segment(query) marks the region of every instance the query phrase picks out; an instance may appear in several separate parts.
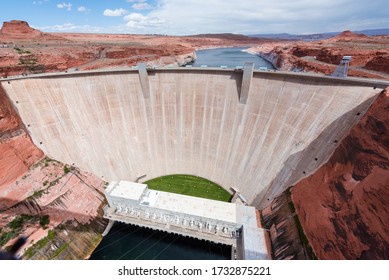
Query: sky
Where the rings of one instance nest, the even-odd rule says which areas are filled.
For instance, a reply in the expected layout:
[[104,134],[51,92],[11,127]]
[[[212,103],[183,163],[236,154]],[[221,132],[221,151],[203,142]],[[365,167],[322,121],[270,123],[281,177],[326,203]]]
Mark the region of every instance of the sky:
[[31,26],[45,32],[77,32],[110,33],[151,34],[182,35],[213,33],[268,34],[276,33],[309,34],[349,30],[355,31],[369,29],[389,28],[389,6],[387,0],[217,0],[70,0],[66,1],[48,0],[0,0],[0,21],[21,20],[27,21]]

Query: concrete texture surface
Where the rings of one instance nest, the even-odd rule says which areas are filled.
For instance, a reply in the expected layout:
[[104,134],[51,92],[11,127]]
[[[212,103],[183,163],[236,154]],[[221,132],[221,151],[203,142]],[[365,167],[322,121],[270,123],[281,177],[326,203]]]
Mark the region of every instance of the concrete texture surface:
[[12,101],[28,130],[35,144],[51,157],[94,173],[108,181],[119,180],[133,180],[146,173],[148,179],[168,174],[193,174],[209,179],[226,188],[237,187],[251,204],[262,208],[276,195],[302,178],[311,174],[326,161],[349,130],[362,116],[380,91],[385,82],[372,82],[356,79],[339,79],[313,75],[274,73],[255,71],[245,105],[238,102],[243,72],[236,70],[196,69],[158,69],[149,71],[150,98],[143,97],[138,71],[100,71],[31,77],[1,81],[1,85]]

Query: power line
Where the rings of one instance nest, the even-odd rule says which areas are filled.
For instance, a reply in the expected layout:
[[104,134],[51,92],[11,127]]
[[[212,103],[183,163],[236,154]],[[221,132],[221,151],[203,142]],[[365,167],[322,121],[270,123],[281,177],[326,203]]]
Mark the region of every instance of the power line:
[[164,238],[170,234],[168,233],[167,233],[163,236],[151,246],[146,250],[135,258],[135,260],[137,259],[148,251],[156,245]]
[[155,258],[151,259],[154,260],[166,250],[181,236],[179,235],[172,241],[171,241],[169,245],[162,250],[161,249],[160,253],[153,257]]
[[117,260],[119,260],[130,252],[137,248],[152,237],[154,235],[158,232],[156,231],[153,233],[147,238],[141,242],[136,246],[127,251],[126,253],[120,256]]
[[[139,228],[135,230],[127,233],[122,237],[118,239],[115,240],[107,245],[103,246],[105,247],[100,248],[92,253],[94,254],[104,249],[121,240],[125,238],[129,235],[134,233],[140,230],[140,228]],[[112,235],[117,233],[121,231],[123,229],[118,229],[118,230],[108,236],[112,236]],[[125,227],[129,227],[132,225],[130,224]]]

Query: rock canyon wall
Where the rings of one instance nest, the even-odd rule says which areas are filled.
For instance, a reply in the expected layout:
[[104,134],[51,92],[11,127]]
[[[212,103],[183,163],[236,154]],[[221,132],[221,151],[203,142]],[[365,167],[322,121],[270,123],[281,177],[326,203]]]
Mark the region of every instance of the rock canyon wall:
[[278,70],[287,71],[324,73],[328,75],[334,72],[336,68],[343,56],[348,55],[352,56],[349,72],[349,76],[372,78],[389,79],[388,71],[389,67],[388,61],[389,51],[389,36],[367,36],[353,33],[349,31],[346,31],[332,38],[320,41],[306,42],[289,42],[265,43],[249,49],[249,52],[259,55],[273,64]]
[[316,255],[321,259],[389,259],[389,131],[389,94],[387,90],[382,92],[367,113],[335,150],[329,161],[314,174],[298,183],[292,190],[292,198],[301,223]]
[[43,157],[43,152],[33,144],[29,135],[26,130],[24,125],[7,96],[2,87],[0,85],[0,190],[6,187],[10,183],[14,181],[25,173],[29,168],[31,166]]

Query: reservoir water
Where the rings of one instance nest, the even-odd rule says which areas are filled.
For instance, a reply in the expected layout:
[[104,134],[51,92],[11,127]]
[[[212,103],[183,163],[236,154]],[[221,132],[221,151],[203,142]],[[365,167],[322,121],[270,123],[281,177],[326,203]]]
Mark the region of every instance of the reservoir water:
[[254,68],[257,69],[260,67],[266,67],[269,69],[274,69],[273,65],[259,56],[248,53],[242,50],[246,48],[217,48],[215,49],[209,49],[196,51],[196,60],[188,65],[195,67],[201,67],[202,65],[206,65],[209,67],[216,67],[225,66],[234,68],[237,66],[243,66],[245,62],[254,62]]
[[116,222],[109,233],[102,241],[90,257],[93,260],[185,260],[226,260],[231,259],[231,247],[226,245],[222,245],[174,234],[142,228],[134,225],[130,225]]

